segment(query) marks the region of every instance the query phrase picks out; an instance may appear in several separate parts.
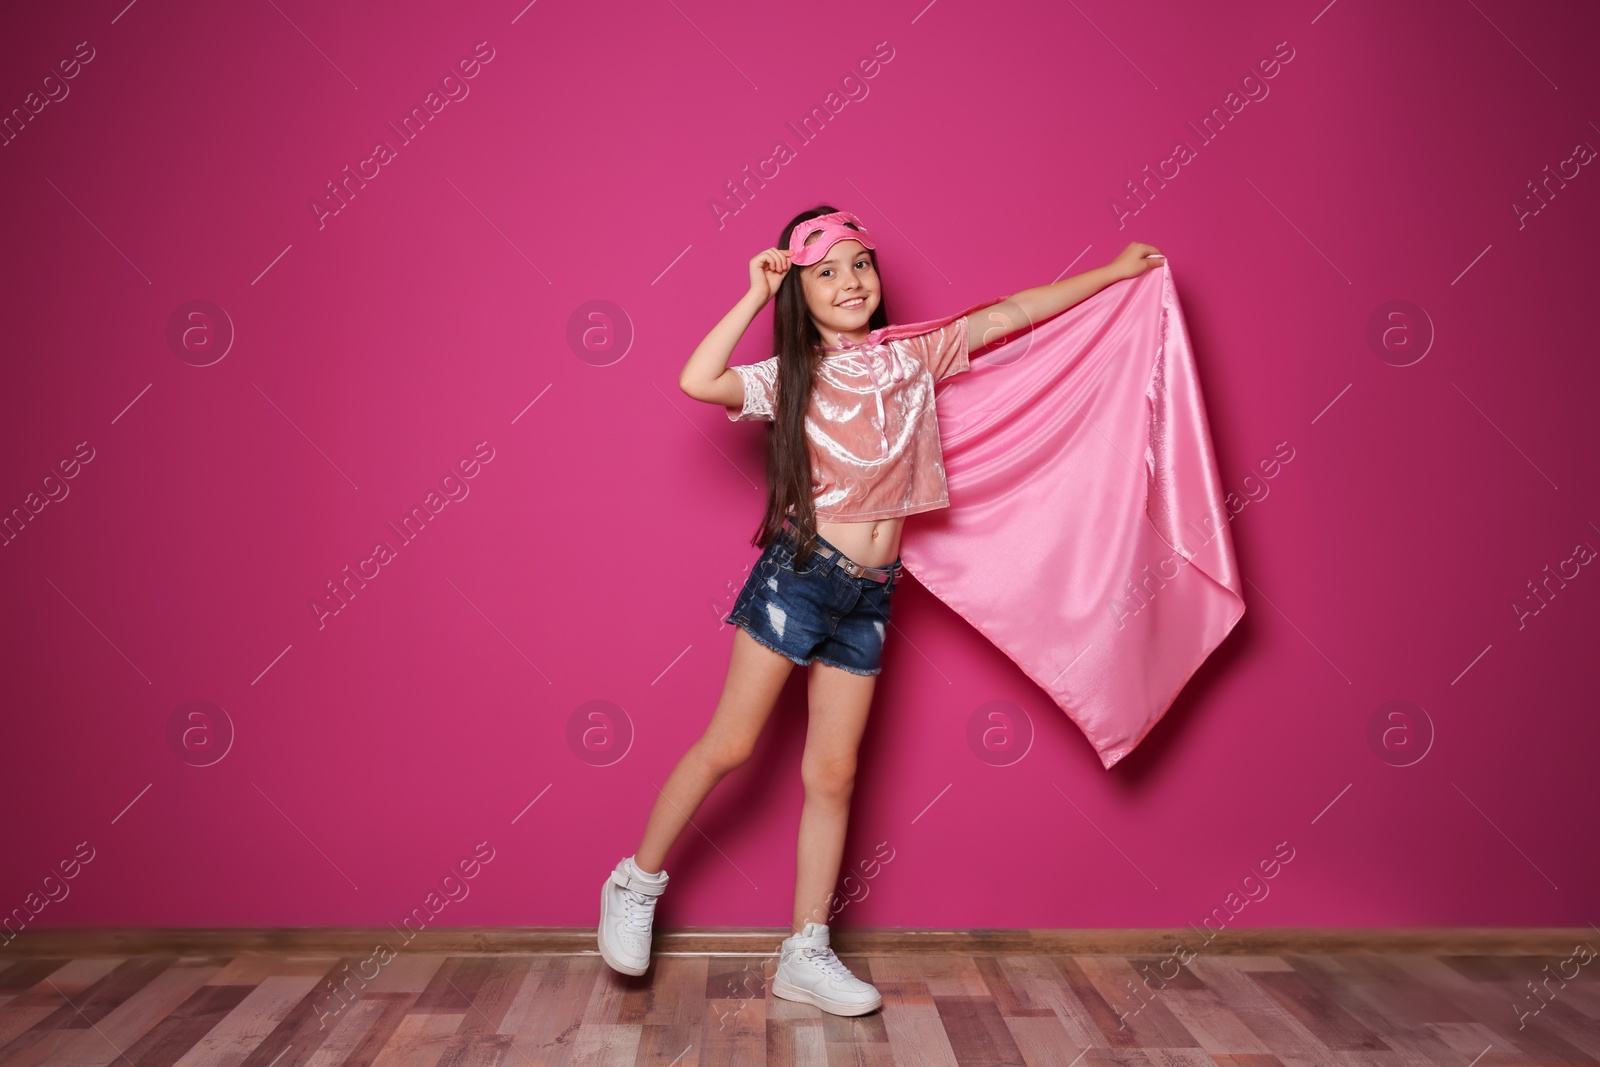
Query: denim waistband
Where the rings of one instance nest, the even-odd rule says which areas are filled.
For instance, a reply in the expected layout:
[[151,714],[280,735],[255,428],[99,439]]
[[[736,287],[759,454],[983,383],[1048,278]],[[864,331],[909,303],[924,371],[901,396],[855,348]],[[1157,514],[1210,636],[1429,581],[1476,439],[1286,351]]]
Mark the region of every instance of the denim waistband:
[[[847,565],[863,569],[865,573],[851,577],[862,577],[881,582],[890,582],[898,579],[903,572],[903,564],[899,558],[891,564],[881,567],[867,567],[855,561],[835,545],[816,532],[816,550],[845,573],[850,574]],[[786,536],[792,544],[795,539],[795,528],[792,522],[786,517],[779,531],[779,536]]]

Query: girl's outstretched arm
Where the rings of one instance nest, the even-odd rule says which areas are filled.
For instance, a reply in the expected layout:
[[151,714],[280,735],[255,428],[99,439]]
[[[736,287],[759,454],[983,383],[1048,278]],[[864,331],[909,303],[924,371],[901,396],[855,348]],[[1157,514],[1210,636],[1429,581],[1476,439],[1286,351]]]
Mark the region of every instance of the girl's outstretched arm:
[[1135,277],[1163,263],[1164,259],[1153,245],[1133,242],[1111,263],[1053,283],[1019,291],[1005,300],[969,315],[969,351],[973,352],[1025,328],[1029,328],[1077,304],[1117,281]]
[[788,249],[771,248],[760,253],[750,261],[750,289],[699,344],[680,373],[680,390],[694,399],[738,409],[743,403],[743,379],[728,368],[728,362],[738,342],[755,317],[776,292],[790,266]]

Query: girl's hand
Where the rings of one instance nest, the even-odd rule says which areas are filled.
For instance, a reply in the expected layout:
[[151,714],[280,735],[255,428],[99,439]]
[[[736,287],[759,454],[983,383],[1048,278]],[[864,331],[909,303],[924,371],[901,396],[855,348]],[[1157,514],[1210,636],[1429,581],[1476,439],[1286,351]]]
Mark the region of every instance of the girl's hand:
[[1129,244],[1106,268],[1119,280],[1134,278],[1152,268],[1160,266],[1164,263],[1164,258],[1153,245],[1135,242]]
[[763,251],[750,261],[751,293],[761,298],[764,303],[773,297],[790,267],[790,254],[788,250],[774,247]]

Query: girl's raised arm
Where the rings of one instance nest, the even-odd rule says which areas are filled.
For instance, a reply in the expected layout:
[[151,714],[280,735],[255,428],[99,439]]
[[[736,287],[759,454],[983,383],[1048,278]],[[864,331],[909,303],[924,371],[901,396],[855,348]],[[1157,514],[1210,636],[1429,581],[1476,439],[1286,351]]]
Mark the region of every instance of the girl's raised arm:
[[754,318],[774,295],[790,267],[787,249],[769,248],[750,260],[750,289],[699,344],[680,373],[680,389],[693,399],[738,409],[743,403],[743,383],[740,375],[728,369],[728,362],[739,340]]
[[1036,324],[1084,300],[1117,281],[1135,277],[1163,263],[1165,259],[1154,246],[1134,241],[1110,263],[1053,283],[1019,291],[1003,301],[972,313],[969,317],[969,350],[975,352],[992,342],[1011,335],[1025,326],[1031,329]]

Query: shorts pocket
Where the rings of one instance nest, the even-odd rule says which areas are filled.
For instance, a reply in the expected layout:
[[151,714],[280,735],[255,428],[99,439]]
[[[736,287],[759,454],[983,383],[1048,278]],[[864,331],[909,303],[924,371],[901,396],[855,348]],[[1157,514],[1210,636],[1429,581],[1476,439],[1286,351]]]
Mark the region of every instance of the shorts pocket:
[[796,555],[795,550],[787,545],[781,545],[774,556],[775,565],[791,575],[802,577],[816,573],[821,568],[825,561],[823,555],[815,549],[804,567],[795,567],[795,561]]
[[892,614],[894,592],[893,588],[886,589],[883,584],[874,583],[863,592],[862,600],[866,609],[876,619],[887,624]]

